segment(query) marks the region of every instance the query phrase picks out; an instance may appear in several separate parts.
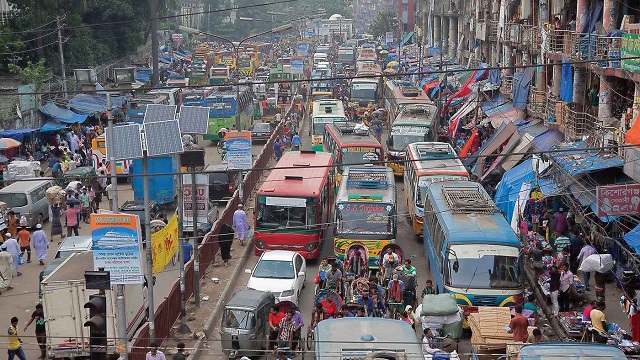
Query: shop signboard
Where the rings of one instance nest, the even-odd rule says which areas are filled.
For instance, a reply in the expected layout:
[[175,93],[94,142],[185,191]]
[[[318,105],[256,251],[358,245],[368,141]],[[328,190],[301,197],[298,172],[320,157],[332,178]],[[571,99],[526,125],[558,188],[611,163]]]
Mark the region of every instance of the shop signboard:
[[622,69],[627,71],[636,73],[640,73],[640,34],[635,34],[623,33],[621,47],[621,55],[622,59],[630,57],[633,59],[622,60]]
[[627,215],[636,215],[640,213],[640,184],[634,183],[632,184],[599,186],[596,188],[597,206],[597,215],[601,217]]

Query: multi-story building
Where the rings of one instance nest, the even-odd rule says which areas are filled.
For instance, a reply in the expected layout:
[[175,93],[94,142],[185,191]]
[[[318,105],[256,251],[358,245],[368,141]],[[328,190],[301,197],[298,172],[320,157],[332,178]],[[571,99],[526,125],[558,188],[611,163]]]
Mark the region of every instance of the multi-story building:
[[353,19],[348,19],[339,14],[333,14],[327,19],[323,19],[317,22],[316,22],[314,31],[320,39],[320,41],[325,43],[331,41],[336,41],[341,42],[351,38],[353,35]]

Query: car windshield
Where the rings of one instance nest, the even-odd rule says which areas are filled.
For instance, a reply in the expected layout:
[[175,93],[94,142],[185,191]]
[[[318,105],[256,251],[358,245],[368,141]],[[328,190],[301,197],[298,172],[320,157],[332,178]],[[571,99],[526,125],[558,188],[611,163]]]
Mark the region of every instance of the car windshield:
[[260,260],[257,265],[251,277],[258,278],[287,279],[294,279],[295,277],[294,269],[292,261],[276,260]]
[[225,172],[212,172],[214,173],[209,173],[209,180],[210,184],[228,184],[229,182],[229,175]]
[[243,329],[253,329],[255,326],[255,317],[253,312],[239,309],[226,309],[223,316],[223,321],[224,327],[228,328]]
[[0,201],[5,203],[9,209],[16,207],[22,207],[27,205],[28,203],[27,199],[26,194],[18,193],[0,193]]
[[348,236],[356,234],[368,234],[383,235],[383,239],[394,233],[393,208],[392,204],[368,203],[357,202],[359,203],[341,203],[338,205],[337,216],[338,221],[337,230],[338,234]]
[[352,147],[345,147],[341,149],[341,157],[340,162],[342,166],[339,167],[340,171],[342,171],[343,167],[350,164],[355,164],[372,163],[377,162],[381,160],[381,149],[378,147],[354,146]]
[[446,284],[453,287],[466,289],[470,288],[475,289],[514,289],[520,287],[522,283],[520,267],[518,257],[514,256],[490,255],[483,255],[476,258],[449,258],[448,263]]
[[290,198],[280,197],[258,196],[257,227],[267,229],[288,229],[290,228],[303,230],[315,228],[316,222],[316,198]]
[[375,101],[376,97],[377,88],[377,84],[373,83],[352,83],[351,92],[351,98],[350,96],[351,101]]
[[271,127],[269,124],[265,123],[257,123],[259,124],[255,124],[253,130],[259,132],[269,132],[271,131]]

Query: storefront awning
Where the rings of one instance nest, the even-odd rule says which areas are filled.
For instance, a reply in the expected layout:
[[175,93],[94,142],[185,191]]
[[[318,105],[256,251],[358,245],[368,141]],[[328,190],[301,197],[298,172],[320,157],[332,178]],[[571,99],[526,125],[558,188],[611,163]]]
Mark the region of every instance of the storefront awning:
[[564,139],[564,133],[554,129],[550,129],[535,137],[532,143],[532,150],[539,152],[546,152],[550,150],[555,146],[561,143]]
[[581,141],[558,147],[559,152],[555,152],[551,154],[552,160],[572,177],[597,171],[612,168],[622,168],[624,164],[623,160],[617,157],[602,157],[598,155],[592,155],[587,152],[586,147],[586,143]]
[[83,123],[86,119],[88,115],[83,115],[77,114],[70,110],[61,108],[50,102],[43,106],[39,109],[42,113],[48,116],[53,118],[58,121],[69,124],[76,123]]
[[67,126],[66,124],[58,123],[54,121],[49,121],[43,125],[40,130],[40,132],[45,132],[56,131],[61,130],[66,128]]
[[623,238],[628,245],[632,248],[638,253],[640,254],[640,225],[638,225],[623,236]]

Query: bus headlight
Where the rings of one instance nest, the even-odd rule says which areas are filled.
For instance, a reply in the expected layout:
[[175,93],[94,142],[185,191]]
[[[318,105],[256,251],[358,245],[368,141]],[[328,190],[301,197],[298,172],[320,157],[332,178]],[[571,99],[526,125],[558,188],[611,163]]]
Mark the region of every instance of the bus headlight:
[[318,243],[316,242],[311,242],[306,245],[305,250],[306,251],[310,252],[315,250],[318,246]]
[[255,240],[255,242],[254,242],[256,247],[260,249],[264,249],[265,247],[265,246],[264,242],[259,240]]

